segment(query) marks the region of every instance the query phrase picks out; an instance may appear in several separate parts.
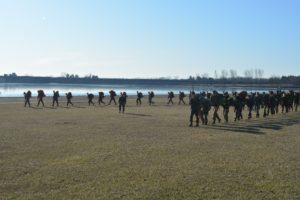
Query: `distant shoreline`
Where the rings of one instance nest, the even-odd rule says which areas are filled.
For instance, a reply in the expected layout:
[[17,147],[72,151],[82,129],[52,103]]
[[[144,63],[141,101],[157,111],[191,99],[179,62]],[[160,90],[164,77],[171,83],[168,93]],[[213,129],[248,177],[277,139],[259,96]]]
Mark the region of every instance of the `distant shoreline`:
[[265,78],[242,77],[226,78],[196,77],[191,76],[186,79],[180,79],[158,78],[153,79],[149,78],[131,78],[133,79],[125,78],[101,78],[97,76],[80,77],[73,75],[65,77],[56,77],[22,76],[18,76],[14,73],[0,76],[0,83],[5,84],[5,83],[18,84],[67,84],[74,85],[78,84],[95,85],[138,85],[145,86],[143,85],[160,86],[198,86],[231,87],[266,87],[279,88],[283,87],[294,88],[300,88],[300,76],[288,76]]
[[195,92],[207,91],[211,92],[215,90],[219,92],[225,92],[223,91],[232,92],[237,91],[262,92],[282,90],[286,91],[289,90],[300,91],[300,86],[296,85],[286,84],[222,84],[156,84],[131,84],[125,83],[121,84],[117,83],[111,84],[84,84],[56,83],[0,83],[0,98],[19,97],[23,97],[23,92],[30,90],[35,97],[37,90],[44,90],[47,96],[52,96],[53,90],[59,90],[62,97],[64,93],[69,92],[69,91],[73,93],[73,96],[86,96],[86,93],[92,93],[97,96],[99,91],[103,91],[107,97],[109,90],[114,90],[118,93],[125,91],[130,96],[136,96],[136,91],[141,91],[146,97],[149,91],[154,91],[156,96],[162,96],[167,95],[168,91],[172,91],[177,95],[179,91],[183,91],[187,94],[192,90],[197,91]]
[[56,85],[82,85],[93,86],[120,85],[125,85],[148,86],[158,87],[165,86],[173,86],[194,87],[202,87],[200,86],[209,87],[221,87],[242,88],[293,88],[297,89],[300,88],[300,85],[290,84],[272,84],[250,83],[199,83],[188,83],[184,82],[180,83],[181,82],[171,83],[164,83],[166,82],[158,83],[155,82],[151,83],[126,83],[122,82],[118,83],[114,82],[92,83],[82,83],[70,82],[66,83],[58,82],[0,82],[0,84],[19,84],[38,85],[36,84],[49,85],[51,84]]

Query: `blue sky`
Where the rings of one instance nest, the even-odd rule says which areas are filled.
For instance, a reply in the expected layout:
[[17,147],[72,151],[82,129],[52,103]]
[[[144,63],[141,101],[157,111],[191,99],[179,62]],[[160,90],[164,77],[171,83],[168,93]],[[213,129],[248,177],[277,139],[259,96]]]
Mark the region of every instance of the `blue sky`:
[[186,77],[190,75],[209,73],[213,77],[214,70],[235,69],[242,75],[245,69],[260,68],[264,70],[265,76],[278,75],[300,75],[300,1],[294,0],[166,0],[16,0],[0,0],[0,74],[14,72],[18,74],[41,75],[60,75],[65,72],[85,75],[90,73],[105,77]]

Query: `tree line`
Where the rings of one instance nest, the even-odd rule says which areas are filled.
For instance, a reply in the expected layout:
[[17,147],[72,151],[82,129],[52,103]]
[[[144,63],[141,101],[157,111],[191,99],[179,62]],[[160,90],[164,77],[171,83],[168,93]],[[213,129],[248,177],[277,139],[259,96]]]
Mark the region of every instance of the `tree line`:
[[300,76],[292,76],[294,75],[286,76],[265,78],[263,77],[264,73],[262,69],[255,69],[253,70],[244,70],[244,76],[239,76],[236,70],[222,70],[219,72],[215,71],[214,76],[215,77],[211,77],[207,74],[198,75],[194,76],[190,76],[186,79],[172,78],[155,78],[151,79],[139,78],[132,79],[118,78],[101,78],[96,75],[91,74],[81,77],[79,75],[66,73],[59,77],[26,76],[19,76],[15,73],[0,75],[0,83],[54,83],[77,84],[141,84],[158,85],[162,84],[167,85],[186,85],[209,84],[233,84],[270,85],[289,85],[293,86],[300,87]]

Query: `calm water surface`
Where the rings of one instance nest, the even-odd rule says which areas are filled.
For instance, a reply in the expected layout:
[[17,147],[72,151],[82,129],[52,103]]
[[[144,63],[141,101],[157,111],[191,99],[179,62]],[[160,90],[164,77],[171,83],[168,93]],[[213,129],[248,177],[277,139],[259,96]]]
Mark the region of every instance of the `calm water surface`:
[[277,90],[277,88],[252,88],[230,87],[226,87],[204,86],[178,86],[170,85],[172,86],[164,85],[129,85],[125,84],[119,85],[106,85],[84,84],[59,84],[55,83],[39,84],[32,84],[24,83],[26,84],[18,83],[0,83],[0,97],[23,97],[23,91],[31,90],[33,96],[37,96],[37,90],[42,89],[44,90],[47,96],[51,96],[54,89],[55,90],[59,90],[61,95],[65,93],[70,91],[76,96],[81,96],[86,95],[87,92],[97,95],[99,91],[103,91],[107,95],[108,91],[112,89],[116,91],[118,95],[121,91],[126,91],[128,95],[136,95],[137,90],[142,92],[147,95],[148,91],[153,91],[157,95],[166,95],[168,91],[172,91],[176,94],[180,91],[188,92],[193,89],[197,92],[206,91],[211,91],[216,90],[220,92],[227,91],[237,91],[246,90],[250,92],[253,91],[260,91],[260,92],[272,90]]

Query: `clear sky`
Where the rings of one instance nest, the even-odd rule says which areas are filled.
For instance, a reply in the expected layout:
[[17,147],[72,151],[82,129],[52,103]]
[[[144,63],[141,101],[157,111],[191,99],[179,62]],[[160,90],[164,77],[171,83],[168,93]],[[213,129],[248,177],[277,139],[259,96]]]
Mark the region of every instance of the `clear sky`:
[[64,72],[73,73],[84,75],[91,73],[104,77],[184,77],[191,75],[207,73],[213,76],[214,70],[235,69],[242,75],[245,69],[260,68],[265,71],[265,76],[278,75],[300,75],[300,0],[294,0],[25,0],[0,0],[0,74],[15,72],[21,75],[60,75]]

